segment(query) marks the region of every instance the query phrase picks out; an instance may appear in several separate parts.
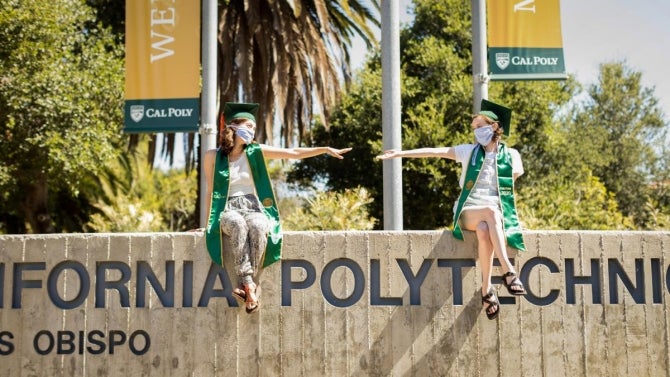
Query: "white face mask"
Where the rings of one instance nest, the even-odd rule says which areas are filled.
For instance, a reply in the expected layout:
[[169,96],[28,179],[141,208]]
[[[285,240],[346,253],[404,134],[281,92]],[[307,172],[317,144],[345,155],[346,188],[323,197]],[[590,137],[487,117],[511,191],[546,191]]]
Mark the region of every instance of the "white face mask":
[[491,141],[493,137],[494,133],[493,128],[490,124],[486,126],[480,127],[475,129],[474,131],[475,137],[477,142],[483,146],[484,146],[488,145]]
[[255,132],[248,128],[243,126],[231,126],[230,128],[234,130],[235,134],[241,138],[246,144],[250,144],[253,140]]

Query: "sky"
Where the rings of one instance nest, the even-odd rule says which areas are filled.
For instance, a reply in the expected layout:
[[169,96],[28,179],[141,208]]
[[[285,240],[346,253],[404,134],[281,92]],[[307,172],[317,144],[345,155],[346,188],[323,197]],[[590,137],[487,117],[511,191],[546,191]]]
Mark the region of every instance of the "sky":
[[625,61],[627,66],[642,73],[643,86],[655,88],[654,92],[668,120],[670,116],[670,0],[561,0],[561,14],[564,54],[568,73],[576,74],[578,81],[587,84],[597,82],[598,68],[600,63],[614,61]]
[[[575,75],[579,82],[586,85],[597,83],[600,63],[624,61],[629,68],[642,73],[642,85],[654,88],[654,94],[666,116],[666,120],[670,120],[670,0],[560,0],[561,16],[564,55],[567,73]],[[399,0],[399,14],[401,24],[412,22],[411,0]],[[352,47],[352,65],[357,69],[365,58],[364,44],[356,42]]]

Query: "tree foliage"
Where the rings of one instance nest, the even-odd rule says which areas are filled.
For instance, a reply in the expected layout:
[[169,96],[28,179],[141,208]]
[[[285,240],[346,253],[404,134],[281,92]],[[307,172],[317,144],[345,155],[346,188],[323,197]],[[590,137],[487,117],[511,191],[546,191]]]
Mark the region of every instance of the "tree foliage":
[[372,230],[375,224],[375,219],[370,217],[367,210],[367,205],[373,201],[366,189],[359,187],[351,190],[346,190],[342,192],[324,191],[317,192],[313,198],[306,199],[307,204],[297,208],[294,212],[282,216],[282,225],[284,230],[291,231],[312,231],[335,230]]
[[[573,229],[580,226],[589,229],[657,229],[666,223],[668,206],[664,204],[663,183],[667,181],[668,173],[667,165],[660,161],[668,161],[668,153],[663,141],[668,125],[664,122],[652,90],[640,84],[641,74],[630,69],[624,62],[602,63],[598,83],[590,85],[587,91],[575,97],[573,104],[554,114],[559,119],[546,133],[546,147],[542,154],[533,155],[531,172],[534,168],[540,173],[533,180],[523,180],[527,184],[523,206],[527,213],[540,216],[536,220],[540,227]],[[540,192],[551,199],[543,198]]]
[[281,124],[279,132],[282,145],[293,145],[295,141],[299,142],[311,125],[315,112],[321,111],[324,116],[321,121],[327,121],[330,108],[338,102],[341,91],[340,82],[348,83],[351,77],[349,48],[353,36],[360,35],[369,47],[375,44],[373,32],[369,25],[380,26],[377,16],[378,2],[367,0],[332,0],[320,1],[302,0],[258,1],[226,0],[221,5],[219,44],[220,103],[237,101],[238,93],[242,90],[242,102],[260,102],[262,115],[255,139],[273,144],[274,125]]
[[592,176],[588,170],[583,174],[567,179],[567,177],[557,177],[553,179],[540,179],[541,184],[526,186],[519,194],[518,203],[519,216],[524,227],[532,229],[545,229],[578,230],[582,229],[597,230],[617,230],[632,229],[634,225],[631,219],[622,215],[618,210],[618,206],[613,194],[607,190],[597,177]]
[[120,129],[122,123],[123,73],[122,49],[108,30],[97,26],[94,13],[82,1],[64,0],[5,0],[0,5],[0,106],[0,153],[3,157],[3,164],[0,170],[0,191],[3,195],[0,207],[6,232],[46,232],[63,230],[62,224],[54,224],[52,216],[58,205],[56,194],[76,199],[85,176],[99,172],[103,162],[115,158],[123,144]]
[[[145,148],[140,148],[137,152],[121,155],[114,163],[108,163],[103,171],[97,176],[93,178],[99,190],[90,193],[96,212],[91,215],[84,230],[96,232],[139,232],[184,231],[198,227],[195,217],[196,195],[196,175],[187,173],[184,169],[172,169],[166,172],[151,167],[146,161],[147,157],[141,151]],[[143,143],[148,137],[143,137]]]
[[590,132],[582,140],[593,142],[583,146],[598,154],[598,163],[594,164],[593,169],[596,176],[600,177],[607,190],[613,193],[623,214],[632,216],[638,226],[645,228],[648,216],[644,205],[650,201],[651,191],[650,180],[653,169],[653,164],[659,156],[659,146],[664,143],[662,131],[669,126],[665,123],[657,100],[653,94],[653,89],[644,87],[641,83],[641,73],[634,71],[621,62],[601,63],[598,83],[590,86],[588,90],[589,97],[583,107],[574,117],[573,128],[581,128]]
[[[416,1],[415,22],[401,32],[402,68],[402,149],[410,149],[424,147],[453,145],[471,142],[473,137],[470,128],[472,108],[472,83],[470,19],[469,7],[461,1]],[[383,217],[382,178],[382,164],[373,158],[381,152],[381,72],[378,54],[371,57],[360,77],[360,84],[355,82],[331,120],[331,130],[317,129],[313,134],[314,145],[333,141],[356,147],[352,166],[323,165],[307,160],[301,163],[294,176],[304,179],[316,177],[323,171],[330,187],[340,190],[360,184],[369,189],[375,200],[371,207],[371,214],[378,219]],[[458,183],[459,166],[452,161],[441,159],[403,159],[403,209],[404,227],[410,229],[432,229],[449,225],[453,216],[453,204],[459,192]],[[537,141],[552,116],[540,108],[557,107],[569,99],[570,88],[563,84],[506,83],[491,92],[496,100],[507,103],[516,97],[525,99],[514,104],[515,124],[510,144],[520,140]]]

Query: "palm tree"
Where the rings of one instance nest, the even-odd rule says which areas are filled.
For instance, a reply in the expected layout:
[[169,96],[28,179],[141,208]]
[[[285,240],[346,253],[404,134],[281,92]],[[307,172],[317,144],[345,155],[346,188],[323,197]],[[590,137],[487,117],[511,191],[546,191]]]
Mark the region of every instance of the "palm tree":
[[322,121],[326,126],[330,107],[339,101],[342,83],[348,87],[351,77],[349,48],[355,35],[360,35],[369,49],[376,43],[373,32],[368,25],[379,27],[380,22],[375,16],[379,10],[378,0],[254,0],[228,0],[220,4],[219,33],[219,57],[220,103],[235,101],[260,102],[262,115],[257,130],[257,141],[273,144],[274,124],[279,123],[280,144],[287,145],[299,143],[312,123],[314,113],[320,111]]

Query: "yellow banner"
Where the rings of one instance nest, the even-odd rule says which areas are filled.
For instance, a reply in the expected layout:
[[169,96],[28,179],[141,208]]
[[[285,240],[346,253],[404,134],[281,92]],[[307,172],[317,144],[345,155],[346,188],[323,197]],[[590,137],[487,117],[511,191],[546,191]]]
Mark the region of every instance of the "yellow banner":
[[126,131],[131,132],[140,130],[143,126],[149,125],[149,131],[161,131],[155,129],[165,126],[167,131],[183,127],[174,124],[186,123],[188,128],[197,127],[198,108],[200,93],[200,0],[126,0],[126,76],[125,87],[126,109]]
[[562,48],[562,42],[559,0],[487,0],[488,42],[490,47],[515,47]]
[[565,64],[563,54],[559,0],[487,0],[487,35],[489,51],[489,65],[492,79],[565,79]]

